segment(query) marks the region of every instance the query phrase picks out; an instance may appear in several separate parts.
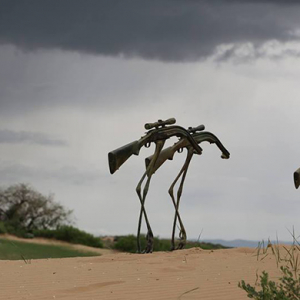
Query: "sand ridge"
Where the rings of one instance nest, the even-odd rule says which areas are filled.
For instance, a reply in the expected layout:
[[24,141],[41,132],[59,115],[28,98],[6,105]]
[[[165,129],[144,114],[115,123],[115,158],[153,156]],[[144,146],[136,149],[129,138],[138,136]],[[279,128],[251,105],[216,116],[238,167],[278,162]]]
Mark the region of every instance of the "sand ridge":
[[22,261],[0,261],[0,299],[11,299],[15,300],[28,299],[86,299],[90,300],[95,299],[123,299],[128,300],[176,299],[239,300],[248,299],[245,292],[237,287],[238,282],[242,279],[254,285],[257,276],[263,269],[269,272],[272,279],[276,279],[280,274],[276,266],[275,258],[271,255],[262,260],[257,260],[255,249],[245,248],[214,250],[204,250],[197,248],[170,252],[156,252],[152,254],[133,254],[123,253],[109,254],[97,257],[31,260],[30,265]]

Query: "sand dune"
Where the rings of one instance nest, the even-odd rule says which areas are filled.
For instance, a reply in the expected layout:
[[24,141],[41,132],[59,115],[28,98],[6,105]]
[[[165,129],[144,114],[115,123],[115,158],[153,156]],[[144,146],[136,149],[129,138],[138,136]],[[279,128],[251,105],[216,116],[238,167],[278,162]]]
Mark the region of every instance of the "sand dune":
[[253,285],[257,275],[263,270],[269,271],[271,278],[276,279],[280,274],[276,266],[275,258],[271,254],[262,260],[257,260],[254,249],[246,248],[241,248],[221,250],[202,250],[194,247],[193,249],[170,252],[156,252],[152,254],[127,254],[123,253],[109,254],[98,257],[31,260],[31,264],[27,264],[23,261],[0,261],[0,299],[7,300],[35,299],[39,300],[46,299],[95,299],[126,299],[130,300],[139,299],[147,300],[158,299],[178,299],[237,300],[248,299],[245,292],[236,286],[242,278]]

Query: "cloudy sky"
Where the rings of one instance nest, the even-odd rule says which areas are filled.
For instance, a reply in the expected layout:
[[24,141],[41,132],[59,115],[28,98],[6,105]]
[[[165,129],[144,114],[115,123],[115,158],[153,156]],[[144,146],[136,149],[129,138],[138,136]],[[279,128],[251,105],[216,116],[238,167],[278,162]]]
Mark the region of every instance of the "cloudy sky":
[[[56,200],[73,210],[77,226],[94,234],[127,234],[136,232],[140,205],[134,190],[144,171],[144,159],[154,151],[154,145],[149,149],[142,149],[139,156],[131,157],[113,176],[109,173],[107,153],[144,135],[144,123],[175,117],[179,125],[186,127],[204,124],[207,130],[216,134],[231,153],[230,160],[222,160],[216,145],[202,144],[203,154],[193,158],[187,178],[181,204],[181,213],[189,238],[197,238],[201,231],[203,239],[237,239],[260,240],[276,237],[276,232],[281,240],[291,240],[288,230],[293,228],[300,234],[300,192],[294,188],[292,174],[300,165],[300,22],[300,1],[210,0],[59,0],[0,0],[0,186],[25,182],[44,194],[54,193]],[[155,235],[170,237],[174,210],[167,191],[186,158],[183,154],[176,154],[173,161],[169,161],[154,175],[146,203],[150,221]]]

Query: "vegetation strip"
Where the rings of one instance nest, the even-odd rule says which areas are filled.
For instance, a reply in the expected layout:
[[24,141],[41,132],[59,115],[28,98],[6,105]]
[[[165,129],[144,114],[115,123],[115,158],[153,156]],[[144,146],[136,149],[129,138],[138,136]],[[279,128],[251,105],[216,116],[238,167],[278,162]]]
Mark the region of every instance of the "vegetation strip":
[[43,245],[39,244],[15,241],[11,241],[4,238],[0,238],[0,260],[19,260],[30,261],[31,259],[54,258],[77,257],[95,256],[100,255],[94,252],[82,251],[71,248],[73,247],[54,245]]

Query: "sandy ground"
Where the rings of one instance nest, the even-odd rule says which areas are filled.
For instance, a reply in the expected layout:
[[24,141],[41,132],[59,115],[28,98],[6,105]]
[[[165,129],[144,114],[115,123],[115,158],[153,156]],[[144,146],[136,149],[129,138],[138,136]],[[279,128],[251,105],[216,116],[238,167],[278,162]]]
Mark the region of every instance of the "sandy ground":
[[130,254],[120,253],[108,254],[96,257],[31,260],[30,265],[22,261],[0,261],[0,299],[11,299],[15,300],[28,299],[35,299],[39,300],[46,299],[86,299],[90,300],[109,299],[142,300],[165,299],[178,299],[185,300],[189,299],[234,300],[248,299],[245,292],[236,286],[241,279],[254,285],[256,278],[256,274],[260,274],[262,270],[267,270],[270,274],[271,278],[276,280],[280,274],[276,266],[275,258],[271,254],[262,260],[257,260],[254,249],[242,248],[209,251],[211,250],[192,249],[169,252],[156,252],[152,254]]

